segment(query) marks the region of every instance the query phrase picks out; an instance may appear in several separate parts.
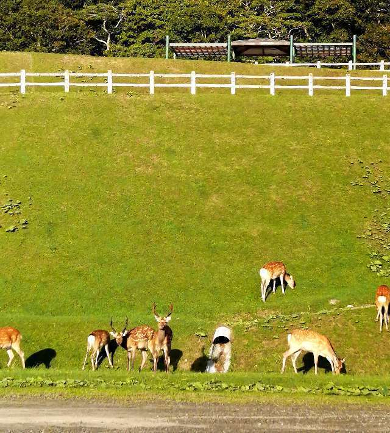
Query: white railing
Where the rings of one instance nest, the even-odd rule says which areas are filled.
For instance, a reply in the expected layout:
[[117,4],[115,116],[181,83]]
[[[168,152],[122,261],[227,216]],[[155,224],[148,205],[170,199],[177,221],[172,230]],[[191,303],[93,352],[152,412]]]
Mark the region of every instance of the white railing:
[[[114,73],[110,70],[106,73],[77,73],[66,71],[59,73],[30,73],[23,70],[16,73],[0,73],[0,87],[19,87],[21,93],[25,94],[28,87],[40,86],[41,87],[52,86],[62,87],[67,94],[72,87],[100,87],[105,88],[108,94],[112,94],[115,88],[124,87],[147,88],[150,94],[154,94],[156,88],[189,88],[192,95],[196,94],[198,88],[225,88],[230,89],[230,93],[234,95],[238,89],[268,89],[271,95],[275,95],[276,90],[293,89],[300,89],[308,91],[309,96],[313,96],[315,90],[344,90],[346,96],[350,96],[352,90],[363,90],[380,91],[383,96],[387,96],[389,87],[387,74],[375,77],[352,76],[348,73],[344,76],[316,76],[309,74],[305,76],[283,75],[277,75],[273,72],[268,75],[244,75],[233,73],[224,75],[218,74],[198,74],[194,71],[188,74],[164,74],[152,72],[139,74],[131,73]],[[48,82],[36,81],[28,81],[29,78],[40,78],[47,77],[53,80]],[[18,79],[18,81],[4,82],[6,78]],[[166,82],[179,79],[185,82]],[[122,81],[125,79],[134,79],[134,82]],[[220,82],[208,82],[212,79]],[[92,81],[97,79],[102,81]]]
[[379,62],[355,62],[351,61],[338,63],[333,62],[323,62],[319,61],[311,63],[291,63],[288,61],[284,63],[271,63],[259,64],[262,66],[268,66],[295,67],[314,67],[319,69],[325,67],[333,67],[346,68],[349,70],[355,70],[359,68],[379,69],[379,71],[390,71],[390,62],[386,62],[383,60]]

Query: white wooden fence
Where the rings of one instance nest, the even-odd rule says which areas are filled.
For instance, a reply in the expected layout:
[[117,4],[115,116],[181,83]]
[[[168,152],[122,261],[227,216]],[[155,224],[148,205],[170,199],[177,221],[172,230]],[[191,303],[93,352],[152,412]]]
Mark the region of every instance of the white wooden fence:
[[[387,75],[374,77],[352,76],[348,73],[344,76],[315,76],[311,74],[303,76],[268,74],[270,75],[244,75],[232,73],[228,75],[208,74],[196,74],[195,70],[188,74],[160,74],[153,71],[141,74],[119,73],[114,73],[110,70],[106,73],[76,73],[67,71],[56,73],[30,73],[23,70],[16,73],[0,73],[0,87],[19,87],[21,93],[25,94],[28,87],[34,87],[39,86],[43,87],[52,86],[62,87],[67,94],[71,87],[100,87],[105,88],[108,94],[112,94],[114,88],[124,87],[147,88],[150,94],[154,94],[157,88],[189,88],[192,95],[196,94],[198,88],[225,88],[230,89],[230,93],[234,95],[238,89],[268,89],[271,95],[275,95],[276,90],[293,89],[300,89],[307,90],[309,96],[313,96],[315,90],[344,90],[346,97],[350,96],[352,90],[364,90],[379,91],[383,96],[387,96],[389,88]],[[37,81],[28,81],[29,78],[40,78],[49,76],[52,81],[47,82]],[[3,82],[8,78],[14,78],[13,82]],[[139,82],[129,82],[122,80],[134,79]],[[219,80],[219,83],[209,82],[209,80]],[[174,79],[176,82],[165,82]],[[97,83],[94,79],[102,80]]]

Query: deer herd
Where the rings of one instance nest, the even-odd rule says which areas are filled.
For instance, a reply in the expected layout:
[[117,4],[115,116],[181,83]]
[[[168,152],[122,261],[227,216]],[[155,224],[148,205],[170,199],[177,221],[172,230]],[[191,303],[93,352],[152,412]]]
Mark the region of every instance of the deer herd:
[[[119,332],[114,328],[112,318],[110,323],[111,331],[101,330],[92,331],[87,338],[87,348],[82,369],[84,370],[89,356],[91,361],[92,370],[97,370],[99,357],[104,348],[110,368],[113,368],[113,353],[110,349],[111,337],[115,340],[116,345],[124,348],[127,352],[127,370],[134,369],[134,362],[137,350],[141,352],[142,358],[139,371],[143,369],[147,361],[149,351],[153,359],[153,371],[156,372],[159,356],[163,351],[165,371],[169,373],[171,345],[173,333],[168,325],[173,309],[173,305],[169,305],[169,312],[164,316],[157,315],[156,304],[153,304],[152,311],[157,324],[157,330],[147,325],[143,325],[128,329],[128,318],[126,318],[123,330]],[[314,358],[315,375],[318,373],[318,360],[319,356],[327,359],[334,374],[338,374],[342,371],[345,360],[338,358],[329,339],[320,333],[306,329],[294,329],[287,334],[288,349],[283,355],[282,368],[281,373],[285,371],[287,357],[291,357],[293,368],[297,374],[296,360],[302,351],[311,352]],[[283,295],[287,284],[293,290],[296,284],[293,276],[287,273],[285,265],[281,262],[268,262],[259,271],[261,279],[261,297],[264,303],[267,298],[267,291],[272,280],[273,281],[272,292],[276,293],[276,282],[280,280]],[[25,368],[25,362],[24,353],[21,349],[20,344],[22,336],[18,330],[12,327],[2,327],[0,331],[0,349],[6,349],[9,359],[7,364],[9,368],[15,356],[14,351],[19,355],[23,368]],[[380,332],[382,332],[383,321],[388,331],[389,318],[390,288],[384,284],[377,288],[375,299],[375,305],[377,309],[376,321],[380,320]]]

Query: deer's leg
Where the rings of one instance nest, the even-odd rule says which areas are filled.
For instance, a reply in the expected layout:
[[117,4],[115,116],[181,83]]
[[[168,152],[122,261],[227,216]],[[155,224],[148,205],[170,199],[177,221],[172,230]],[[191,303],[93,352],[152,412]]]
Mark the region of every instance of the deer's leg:
[[92,349],[90,356],[90,358],[92,366],[92,369],[94,372],[95,368],[95,364],[94,359],[95,353]]
[[382,311],[378,308],[376,319],[376,321],[378,321],[380,316],[380,311]]
[[286,361],[289,356],[293,355],[296,351],[297,350],[288,349],[283,355],[283,361],[281,373],[284,373],[285,369]]
[[20,357],[23,368],[24,370],[25,368],[25,364],[24,353],[21,349],[19,345],[18,346],[14,345],[16,346],[12,346],[12,347],[19,356]]
[[170,347],[166,347],[164,350],[164,359],[166,371],[168,374],[169,370],[170,362],[170,357],[169,355],[170,351]]
[[383,316],[382,312],[382,308],[381,307],[380,314],[380,332],[382,332]]
[[107,343],[105,346],[105,350],[109,364],[112,369],[113,367],[113,366],[110,355],[109,349],[109,345]]
[[141,351],[142,358],[140,367],[139,368],[139,372],[141,372],[141,371],[144,367],[148,357],[148,352],[146,350],[142,350],[144,351]]
[[283,285],[284,281],[284,274],[282,274],[280,275],[280,279],[282,290],[283,295],[285,292],[284,283]]
[[315,374],[317,375],[318,373],[318,359],[319,355],[317,353],[313,353],[314,359]]
[[127,371],[130,371],[131,366],[131,362],[132,352],[133,351],[129,350],[127,352]]
[[11,367],[10,366],[13,360],[15,355],[14,354],[12,349],[8,349],[7,351],[8,357],[9,355],[9,360],[7,364],[7,367]]
[[276,279],[273,279],[273,293],[277,292],[276,291]]
[[301,352],[301,350],[298,351],[291,356],[292,363],[294,370],[295,373],[298,373],[296,366],[296,361],[299,356]]
[[100,346],[96,351],[95,366],[97,370],[98,367],[98,361],[100,353]]
[[86,369],[85,368],[85,367],[87,360],[89,352],[89,348],[87,345],[87,349],[86,354],[85,356],[83,365],[82,370]]

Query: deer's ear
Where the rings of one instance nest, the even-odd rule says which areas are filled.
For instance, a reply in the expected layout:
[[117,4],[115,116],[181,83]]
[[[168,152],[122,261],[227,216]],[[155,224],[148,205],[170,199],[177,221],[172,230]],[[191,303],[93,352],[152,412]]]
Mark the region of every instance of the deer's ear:
[[113,337],[117,336],[116,335],[113,331],[110,331],[109,334]]
[[167,316],[165,319],[166,322],[169,322],[171,320],[171,316]]
[[345,358],[344,358],[340,360],[343,365],[345,362]]
[[121,337],[125,337],[127,335],[128,331],[126,330],[124,331],[123,331],[121,335],[123,336]]
[[161,321],[160,320],[160,317],[156,315],[154,316],[157,322]]

